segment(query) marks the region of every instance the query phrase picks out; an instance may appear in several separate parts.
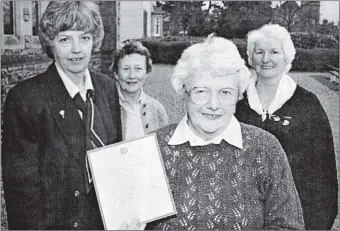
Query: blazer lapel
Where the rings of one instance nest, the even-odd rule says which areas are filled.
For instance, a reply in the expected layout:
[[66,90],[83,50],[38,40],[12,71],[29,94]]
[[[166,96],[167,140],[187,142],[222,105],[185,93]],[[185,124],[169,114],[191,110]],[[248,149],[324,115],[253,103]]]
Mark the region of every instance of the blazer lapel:
[[66,89],[58,73],[54,63],[52,63],[48,69],[46,78],[47,78],[49,89],[51,93],[50,107],[54,118],[58,127],[63,135],[66,142],[73,153],[77,153],[81,150],[86,150],[86,140],[84,124],[72,99]]

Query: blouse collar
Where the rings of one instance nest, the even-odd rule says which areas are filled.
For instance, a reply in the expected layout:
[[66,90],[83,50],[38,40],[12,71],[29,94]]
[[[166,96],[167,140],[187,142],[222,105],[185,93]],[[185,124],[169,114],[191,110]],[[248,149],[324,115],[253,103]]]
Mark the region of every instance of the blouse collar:
[[79,93],[85,102],[86,100],[86,94],[87,90],[94,90],[94,89],[89,71],[87,67],[84,73],[85,81],[85,90],[84,92],[80,92],[79,88],[75,85],[63,70],[57,62],[55,62],[55,65],[59,75],[67,91],[71,97],[72,98],[74,98],[77,93]]
[[251,81],[246,91],[247,93],[248,102],[251,109],[252,109],[262,117],[263,122],[266,118],[266,114],[268,113],[269,116],[282,107],[284,103],[286,103],[293,95],[297,86],[297,85],[293,79],[289,76],[285,74],[284,73],[279,82],[277,90],[273,99],[269,107],[267,112],[265,111],[264,111],[261,103],[255,86],[257,80],[257,76],[254,70],[253,69],[252,74],[250,81]]
[[243,149],[241,128],[240,124],[233,115],[227,127],[223,133],[211,140],[206,141],[196,135],[191,129],[188,125],[187,120],[188,122],[188,117],[186,114],[177,126],[171,138],[168,143],[170,145],[179,145],[184,143],[189,142],[191,146],[202,146],[210,144],[219,144],[223,139],[230,144],[235,146],[241,149]]

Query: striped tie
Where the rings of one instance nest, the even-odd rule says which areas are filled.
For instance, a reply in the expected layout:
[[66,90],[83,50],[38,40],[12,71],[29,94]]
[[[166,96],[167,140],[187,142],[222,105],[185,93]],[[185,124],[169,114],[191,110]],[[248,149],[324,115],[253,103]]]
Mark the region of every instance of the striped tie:
[[[86,131],[86,150],[89,150],[105,146],[107,140],[104,126],[99,111],[93,101],[94,93],[92,90],[87,90],[87,98],[85,103],[78,92],[74,98],[77,108],[83,113],[83,119]],[[85,157],[86,169],[85,173],[86,183],[86,188],[88,194],[92,187],[92,178],[86,156]]]

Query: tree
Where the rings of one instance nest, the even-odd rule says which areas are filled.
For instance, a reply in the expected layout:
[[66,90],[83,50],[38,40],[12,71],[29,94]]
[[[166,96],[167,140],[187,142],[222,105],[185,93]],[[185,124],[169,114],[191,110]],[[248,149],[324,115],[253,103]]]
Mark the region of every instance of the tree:
[[321,2],[315,1],[306,1],[302,2],[300,7],[295,1],[287,1],[283,2],[281,0],[275,10],[275,17],[274,22],[276,22],[280,24],[285,27],[290,32],[295,28],[297,27],[301,20],[305,21],[310,19],[314,20],[314,23],[318,23],[318,18],[319,17],[314,15],[311,10],[313,6],[317,6]]
[[272,17],[272,13],[271,2],[265,1],[262,2],[258,1],[223,1],[223,6],[224,6],[221,10],[220,15],[218,21],[217,31],[218,35],[228,38],[244,38],[249,31],[259,27],[266,23],[270,22]]
[[168,12],[171,14],[170,27],[171,34],[178,35],[182,30],[183,34],[188,33],[188,35],[201,36],[207,33],[212,30],[211,26],[210,11],[213,9],[219,7],[218,5],[210,1],[163,1],[165,2],[158,1],[156,6],[160,6],[163,10]]

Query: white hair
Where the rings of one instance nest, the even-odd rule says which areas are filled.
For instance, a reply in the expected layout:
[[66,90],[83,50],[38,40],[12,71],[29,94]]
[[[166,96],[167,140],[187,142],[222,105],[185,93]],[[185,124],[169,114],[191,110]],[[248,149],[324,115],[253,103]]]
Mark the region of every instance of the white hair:
[[255,48],[255,44],[260,41],[267,38],[276,40],[280,42],[284,54],[284,58],[286,65],[284,72],[285,74],[291,69],[292,63],[295,57],[296,52],[294,44],[288,31],[283,27],[277,24],[265,24],[261,28],[254,30],[250,31],[247,35],[247,51],[248,61],[249,65],[253,66],[253,53]]
[[187,81],[198,73],[208,73],[212,76],[216,76],[226,77],[227,75],[236,74],[238,78],[239,99],[242,99],[245,90],[249,83],[250,73],[248,69],[245,65],[245,61],[241,57],[236,46],[230,41],[221,37],[216,37],[211,33],[205,41],[191,46],[184,50],[174,69],[171,81],[173,87],[177,93],[182,94],[185,92],[184,86]]

